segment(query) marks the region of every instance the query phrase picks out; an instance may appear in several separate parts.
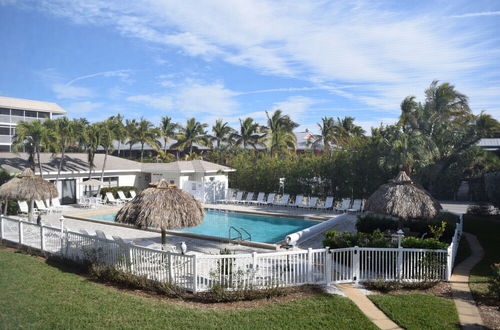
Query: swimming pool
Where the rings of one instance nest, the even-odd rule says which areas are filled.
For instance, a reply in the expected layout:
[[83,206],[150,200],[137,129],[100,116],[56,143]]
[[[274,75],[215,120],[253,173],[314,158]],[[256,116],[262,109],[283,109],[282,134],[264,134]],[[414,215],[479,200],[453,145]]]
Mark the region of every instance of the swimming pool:
[[[174,231],[217,237],[228,238],[228,229],[232,226],[240,231],[245,240],[248,236],[244,230],[246,230],[251,236],[251,241],[273,244],[282,241],[286,235],[299,231],[317,224],[321,221],[273,216],[248,214],[233,212],[225,212],[209,210],[205,212],[205,217],[200,225],[194,227],[178,229]],[[88,218],[97,220],[114,222],[115,213],[110,213],[106,214],[88,216]],[[230,237],[234,238],[238,236],[237,232],[233,230]]]

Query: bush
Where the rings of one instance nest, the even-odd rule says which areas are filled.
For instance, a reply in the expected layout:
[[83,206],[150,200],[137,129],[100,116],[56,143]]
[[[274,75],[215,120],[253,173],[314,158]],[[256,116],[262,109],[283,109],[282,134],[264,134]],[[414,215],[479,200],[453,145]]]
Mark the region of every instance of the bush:
[[496,213],[494,207],[493,207],[487,203],[481,203],[478,205],[470,205],[467,210],[466,214],[472,215],[487,216],[493,215]]
[[398,230],[398,221],[390,218],[369,214],[358,216],[356,227],[358,232],[371,233],[375,230],[379,230],[383,232],[387,230]]
[[421,238],[411,237],[405,237],[402,241],[402,247],[407,248],[431,249],[446,249],[448,248],[448,244],[444,242],[440,242],[440,241],[434,238],[420,239]]
[[138,190],[136,187],[132,186],[120,186],[118,187],[107,187],[101,188],[101,189],[100,193],[102,198],[105,198],[107,192],[111,192],[115,198],[119,198],[117,192],[121,190],[127,197],[130,196],[130,191],[132,190],[136,192],[137,194]]
[[371,234],[359,232],[355,234],[352,234],[346,231],[341,233],[337,231],[327,231],[323,243],[324,247],[329,247],[333,249],[338,248],[344,248],[357,246],[360,247],[374,247],[385,248],[393,246],[390,239],[384,236],[379,230],[376,230]]
[[247,286],[230,290],[218,284],[214,284],[211,289],[207,292],[198,293],[197,296],[203,301],[209,303],[231,302],[238,301],[262,299],[268,299],[286,295],[288,291],[287,288],[276,286],[272,286],[262,289],[256,289],[251,286]]
[[435,286],[440,281],[431,281],[413,282],[385,281],[380,279],[375,281],[364,282],[363,285],[368,289],[375,290],[386,293],[391,291],[398,290],[425,290]]
[[488,173],[484,174],[485,186],[486,194],[488,198],[488,200],[492,203],[497,207],[500,208],[500,172],[496,172],[494,173]]
[[492,294],[500,301],[500,263],[497,263],[492,265],[493,276],[492,277],[490,281],[489,289]]

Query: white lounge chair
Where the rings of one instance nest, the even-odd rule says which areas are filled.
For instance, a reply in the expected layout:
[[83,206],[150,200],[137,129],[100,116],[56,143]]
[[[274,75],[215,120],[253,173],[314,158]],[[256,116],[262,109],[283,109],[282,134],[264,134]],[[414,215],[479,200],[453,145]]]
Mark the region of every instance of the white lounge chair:
[[303,195],[296,195],[295,200],[294,202],[289,204],[288,206],[291,207],[300,207],[298,206],[302,205],[303,199]]
[[244,192],[242,191],[238,191],[234,200],[231,200],[230,203],[238,203],[242,201],[243,195]]
[[267,197],[267,200],[264,202],[262,203],[267,205],[271,205],[275,202],[274,201],[276,194],[274,193],[269,193]]
[[279,201],[276,202],[271,205],[280,206],[284,206],[288,205],[289,200],[290,196],[289,194],[284,194]]
[[221,199],[216,201],[216,203],[229,203],[233,201],[234,201],[234,191],[232,189],[228,189],[226,193],[225,198]]
[[123,201],[118,199],[115,199],[112,193],[110,192],[106,192],[106,198],[108,203],[115,205],[119,205],[123,204]]
[[334,198],[330,196],[328,196],[325,201],[324,205],[317,206],[317,209],[322,210],[328,210],[333,208],[333,204]]
[[127,198],[124,193],[123,191],[117,191],[117,193],[119,197],[120,200],[125,201],[129,201],[133,198]]
[[256,200],[254,201],[248,201],[247,203],[253,204],[257,204],[257,205],[265,203],[264,202],[265,193],[263,192],[259,192],[259,193]]
[[346,211],[351,212],[361,212],[362,208],[362,200],[360,199],[355,199],[352,204],[351,208],[350,208]]
[[[29,213],[29,209],[28,205],[26,201],[17,201],[19,208],[19,213],[22,214],[28,215]],[[36,213],[36,210],[35,211]]]
[[101,230],[95,230],[96,235],[98,238],[108,240],[108,238],[105,233]]
[[240,201],[240,203],[248,203],[253,201],[253,199],[254,193],[252,192],[248,192],[246,196],[245,200]]
[[42,200],[35,200],[35,205],[38,212],[45,213],[49,213],[50,211],[50,210],[45,204]]
[[135,190],[130,190],[129,192],[132,199],[136,197],[137,194],[136,194]]
[[308,199],[308,203],[304,205],[298,205],[298,207],[303,208],[316,208],[318,201],[318,197],[311,197]]
[[340,207],[338,207],[334,208],[338,211],[340,211],[347,212],[347,211],[350,207],[351,203],[351,199],[342,199],[342,202]]

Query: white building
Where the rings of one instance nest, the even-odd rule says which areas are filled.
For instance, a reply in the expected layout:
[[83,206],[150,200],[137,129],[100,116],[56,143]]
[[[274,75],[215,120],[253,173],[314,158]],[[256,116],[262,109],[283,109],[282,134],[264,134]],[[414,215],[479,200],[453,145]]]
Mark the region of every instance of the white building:
[[[142,163],[118,157],[108,155],[103,178],[106,187],[127,186],[134,186],[140,189],[147,188],[150,182],[155,182],[162,178],[188,192],[192,194],[202,202],[207,202],[224,198],[228,187],[228,173],[235,170],[228,167],[200,160],[190,161],[181,161],[169,163]],[[79,184],[89,178],[89,169],[86,153],[69,153],[65,155],[64,163],[57,186],[62,204],[73,204],[86,194],[97,194],[97,187],[92,191],[87,190],[91,188]],[[0,169],[4,169],[11,174],[19,173],[26,168],[30,166],[27,153],[19,153],[1,152],[0,157]],[[54,156],[50,153],[41,153],[40,157],[42,166],[43,178],[55,183],[61,156]],[[100,180],[105,154],[96,154],[94,161],[95,166],[91,177]],[[37,164],[35,164],[35,172],[38,176],[40,172]]]
[[17,123],[24,121],[44,120],[53,117],[53,115],[63,115],[67,112],[58,105],[54,103],[0,96],[0,152],[11,151],[12,139],[15,133]]

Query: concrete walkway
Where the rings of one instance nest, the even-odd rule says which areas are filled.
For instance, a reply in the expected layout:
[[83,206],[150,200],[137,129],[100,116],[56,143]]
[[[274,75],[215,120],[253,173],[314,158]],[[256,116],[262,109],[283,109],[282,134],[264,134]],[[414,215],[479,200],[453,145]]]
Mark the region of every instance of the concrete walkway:
[[379,309],[374,305],[372,301],[367,298],[367,296],[357,289],[351,284],[338,284],[337,287],[341,289],[344,294],[355,303],[358,307],[375,325],[381,329],[385,330],[398,329],[402,329],[395,323],[390,319]]
[[471,269],[483,258],[484,252],[476,236],[469,233],[463,233],[471,249],[471,255],[454,268],[451,279],[452,293],[455,303],[460,323],[463,329],[484,329],[483,323],[478,308],[475,303],[469,287],[469,278]]

